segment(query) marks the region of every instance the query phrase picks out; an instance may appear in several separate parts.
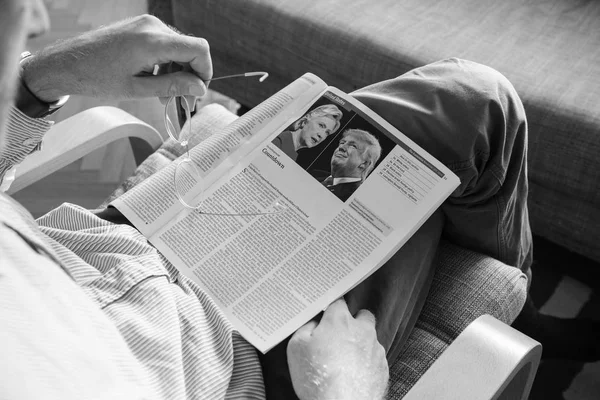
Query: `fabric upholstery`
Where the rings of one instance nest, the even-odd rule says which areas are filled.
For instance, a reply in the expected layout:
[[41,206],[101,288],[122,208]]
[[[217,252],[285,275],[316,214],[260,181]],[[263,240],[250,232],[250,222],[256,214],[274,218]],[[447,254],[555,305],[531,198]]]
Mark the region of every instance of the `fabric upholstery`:
[[150,0],[150,10],[157,10],[160,17],[169,19],[182,31],[204,37],[210,42],[216,75],[255,70],[266,70],[272,76],[262,84],[249,80],[215,81],[213,87],[248,106],[253,106],[307,71],[313,72],[332,85],[348,91],[385,79],[392,78],[418,66],[449,57],[469,59],[495,68],[511,81],[522,98],[529,120],[529,172],[532,185],[530,212],[533,232],[600,262],[600,156],[600,45],[600,2],[564,0],[509,0],[502,2],[491,0],[354,0],[350,2],[343,0],[254,0],[241,2],[233,0]]
[[401,398],[433,363],[453,340],[474,320],[484,314],[489,314],[508,324],[512,323],[520,311],[525,301],[527,281],[525,275],[515,268],[506,265],[492,258],[484,256],[443,241],[438,251],[439,261],[429,295],[413,331],[398,358],[391,366],[389,398]]
[[[472,252],[443,241],[438,252],[438,263],[430,292],[414,329],[396,362],[390,366],[390,398],[399,398],[404,395],[445,349],[466,327],[472,321],[484,314],[489,314],[508,324],[512,323],[520,311],[525,301],[526,295],[527,278],[520,270],[506,265],[494,259]],[[133,176],[124,182],[106,201],[103,206],[168,164],[183,152],[180,146],[172,140],[168,141],[140,165]],[[194,145],[235,120],[236,116],[218,104],[212,104],[201,109],[194,118],[192,128],[195,134],[190,143]]]

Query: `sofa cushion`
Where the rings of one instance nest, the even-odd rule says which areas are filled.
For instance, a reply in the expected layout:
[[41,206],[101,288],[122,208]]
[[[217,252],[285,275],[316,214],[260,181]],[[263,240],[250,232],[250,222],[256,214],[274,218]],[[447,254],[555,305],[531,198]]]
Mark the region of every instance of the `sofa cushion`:
[[[421,65],[448,57],[460,57],[491,66],[507,76],[521,95],[529,118],[530,136],[530,180],[546,190],[544,201],[551,209],[560,210],[565,201],[580,215],[599,215],[600,191],[600,71],[600,2],[564,0],[445,0],[329,0],[251,0],[242,2],[233,0],[171,0],[172,20],[180,30],[208,38],[217,75],[252,70],[267,70],[272,76],[262,84],[249,80],[216,81],[212,87],[251,107],[307,71],[313,72],[340,89],[348,91],[385,79],[394,77]],[[571,229],[574,215],[557,212],[550,216],[550,227],[545,219],[548,215],[535,209],[539,203],[534,191],[531,216],[534,232],[600,261],[600,219],[580,219],[579,230]],[[154,9],[169,0],[150,0],[150,10]],[[567,195],[554,197],[554,193]]]

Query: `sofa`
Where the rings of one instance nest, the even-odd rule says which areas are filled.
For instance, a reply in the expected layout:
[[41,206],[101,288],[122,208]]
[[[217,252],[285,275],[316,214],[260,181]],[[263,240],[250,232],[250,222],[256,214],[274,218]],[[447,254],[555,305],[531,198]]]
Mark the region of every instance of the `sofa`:
[[271,77],[262,84],[237,80],[214,81],[210,87],[229,96],[248,107],[252,107],[306,72],[313,72],[331,85],[348,92],[375,82],[394,77],[423,64],[451,57],[469,59],[495,68],[511,81],[522,98],[528,116],[529,144],[530,219],[533,233],[596,261],[600,260],[600,123],[600,2],[583,0],[363,0],[149,0],[149,11],[184,32],[206,38],[210,43],[215,73],[221,75],[246,71],[267,70]]

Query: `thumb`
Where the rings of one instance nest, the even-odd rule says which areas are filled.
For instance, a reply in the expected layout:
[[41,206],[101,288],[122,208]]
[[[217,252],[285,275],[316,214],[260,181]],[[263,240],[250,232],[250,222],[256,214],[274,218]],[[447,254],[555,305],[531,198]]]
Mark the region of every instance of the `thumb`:
[[162,75],[133,77],[134,97],[165,97],[187,95],[197,97],[201,97],[205,95],[207,90],[205,83],[196,75],[188,72],[179,72]]

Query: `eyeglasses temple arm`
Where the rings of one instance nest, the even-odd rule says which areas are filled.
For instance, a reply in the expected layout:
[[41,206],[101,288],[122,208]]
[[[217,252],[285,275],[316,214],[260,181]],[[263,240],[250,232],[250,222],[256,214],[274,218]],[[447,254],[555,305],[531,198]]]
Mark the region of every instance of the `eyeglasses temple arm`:
[[240,77],[245,77],[260,76],[259,81],[260,82],[262,82],[268,78],[269,74],[266,72],[260,71],[256,71],[258,72],[249,72],[241,74],[236,74],[223,76],[210,79],[205,81],[205,83],[212,81],[231,78]]
[[[253,72],[249,72],[241,74],[235,74],[212,78],[203,82],[207,83],[211,81],[231,78],[240,77],[247,77],[260,76],[259,82],[262,82],[268,78],[269,74],[268,72],[260,71]],[[181,128],[187,119],[187,114],[181,104],[181,97],[177,97],[176,102],[177,116]],[[195,113],[191,113],[192,116]]]

